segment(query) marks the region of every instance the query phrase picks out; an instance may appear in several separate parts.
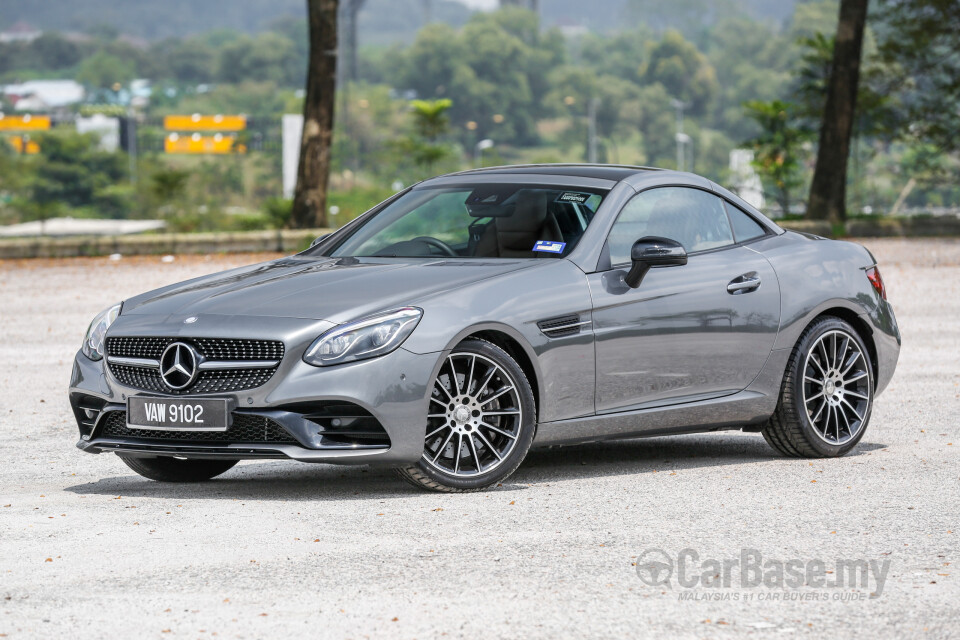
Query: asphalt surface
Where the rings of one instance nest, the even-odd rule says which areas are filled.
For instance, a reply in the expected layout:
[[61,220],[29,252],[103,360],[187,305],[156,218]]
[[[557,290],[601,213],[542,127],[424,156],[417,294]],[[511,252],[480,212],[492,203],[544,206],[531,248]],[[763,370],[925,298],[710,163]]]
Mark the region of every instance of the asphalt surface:
[[[757,434],[727,433],[627,441],[533,452],[513,477],[495,490],[469,495],[422,494],[386,470],[274,462],[246,462],[208,485],[162,485],[139,478],[111,454],[87,455],[73,447],[78,437],[66,397],[71,361],[91,316],[108,304],[152,287],[268,257],[78,259],[0,262],[0,448],[0,638],[37,638],[503,637],[520,638],[659,636],[670,637],[944,637],[960,635],[960,583],[958,579],[960,394],[960,242],[866,241],[879,259],[905,337],[900,366],[888,390],[877,400],[867,433],[855,452],[843,459],[810,461],[779,458]],[[711,576],[741,559],[742,548],[762,554],[773,586],[744,586],[733,569],[728,586],[691,585],[691,574]],[[833,587],[839,562],[865,560],[886,571],[879,596],[877,574],[869,573],[867,585]],[[825,586],[777,586],[775,566],[792,559],[826,579]],[[672,563],[683,548],[699,554],[683,576],[648,570],[654,547]]]

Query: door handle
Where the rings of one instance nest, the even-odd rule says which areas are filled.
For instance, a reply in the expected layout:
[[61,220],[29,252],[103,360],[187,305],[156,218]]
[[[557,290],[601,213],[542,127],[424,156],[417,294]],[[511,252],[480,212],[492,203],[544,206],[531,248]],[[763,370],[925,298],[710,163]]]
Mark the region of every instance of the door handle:
[[727,286],[728,293],[735,295],[745,293],[756,290],[760,287],[761,283],[760,277],[753,274],[745,274],[731,281]]

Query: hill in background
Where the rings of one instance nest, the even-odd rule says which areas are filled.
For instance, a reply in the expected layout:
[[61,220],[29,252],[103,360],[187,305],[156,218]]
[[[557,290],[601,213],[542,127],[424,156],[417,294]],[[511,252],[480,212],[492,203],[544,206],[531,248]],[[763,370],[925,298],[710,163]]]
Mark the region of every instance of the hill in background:
[[[21,21],[41,30],[74,31],[86,32],[106,26],[128,36],[150,40],[178,37],[218,29],[229,29],[254,34],[269,29],[276,20],[288,17],[305,18],[305,0],[205,0],[201,3],[194,0],[123,0],[46,0],[34,2],[19,0],[0,0],[0,29],[7,29]],[[600,32],[614,31],[644,23],[656,30],[673,26],[683,29],[693,21],[703,29],[708,29],[710,22],[728,12],[742,9],[756,17],[782,21],[792,14],[795,0],[674,0],[668,3],[656,0],[539,0],[544,26],[581,27]],[[424,21],[424,0],[368,0],[359,18],[360,40],[367,44],[389,44],[412,41]],[[472,10],[456,0],[431,0],[432,20],[458,26],[467,20]]]

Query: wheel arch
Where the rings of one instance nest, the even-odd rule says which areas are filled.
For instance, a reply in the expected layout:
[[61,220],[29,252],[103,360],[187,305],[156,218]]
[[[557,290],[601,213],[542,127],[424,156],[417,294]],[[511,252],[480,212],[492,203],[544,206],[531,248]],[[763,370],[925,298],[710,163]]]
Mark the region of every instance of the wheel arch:
[[516,361],[526,376],[533,392],[536,409],[539,417],[541,404],[540,377],[539,368],[536,363],[536,357],[531,355],[532,351],[522,338],[511,334],[499,327],[493,327],[475,328],[457,339],[456,345],[468,339],[480,339],[491,343],[502,349]]
[[801,332],[801,337],[809,327],[822,318],[831,317],[840,319],[850,324],[864,343],[870,356],[871,368],[875,381],[877,380],[879,369],[877,348],[873,336],[873,330],[869,323],[863,320],[858,313],[849,308],[840,306],[834,306],[823,310],[810,320]]

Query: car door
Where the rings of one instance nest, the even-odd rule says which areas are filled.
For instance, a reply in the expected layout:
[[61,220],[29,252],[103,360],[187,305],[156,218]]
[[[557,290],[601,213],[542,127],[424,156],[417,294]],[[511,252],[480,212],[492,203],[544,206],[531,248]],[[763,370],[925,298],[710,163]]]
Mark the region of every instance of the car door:
[[[595,336],[597,413],[605,413],[679,403],[731,394],[743,389],[759,374],[773,346],[779,326],[780,296],[776,275],[768,261],[748,244],[768,232],[744,212],[735,210],[711,192],[685,187],[660,187],[641,192],[625,205],[609,234],[605,250],[609,256],[609,268],[588,275],[594,308],[592,317]],[[681,242],[688,254],[687,265],[651,268],[637,289],[628,287],[622,279],[630,265],[630,246],[643,236],[661,236]]]

